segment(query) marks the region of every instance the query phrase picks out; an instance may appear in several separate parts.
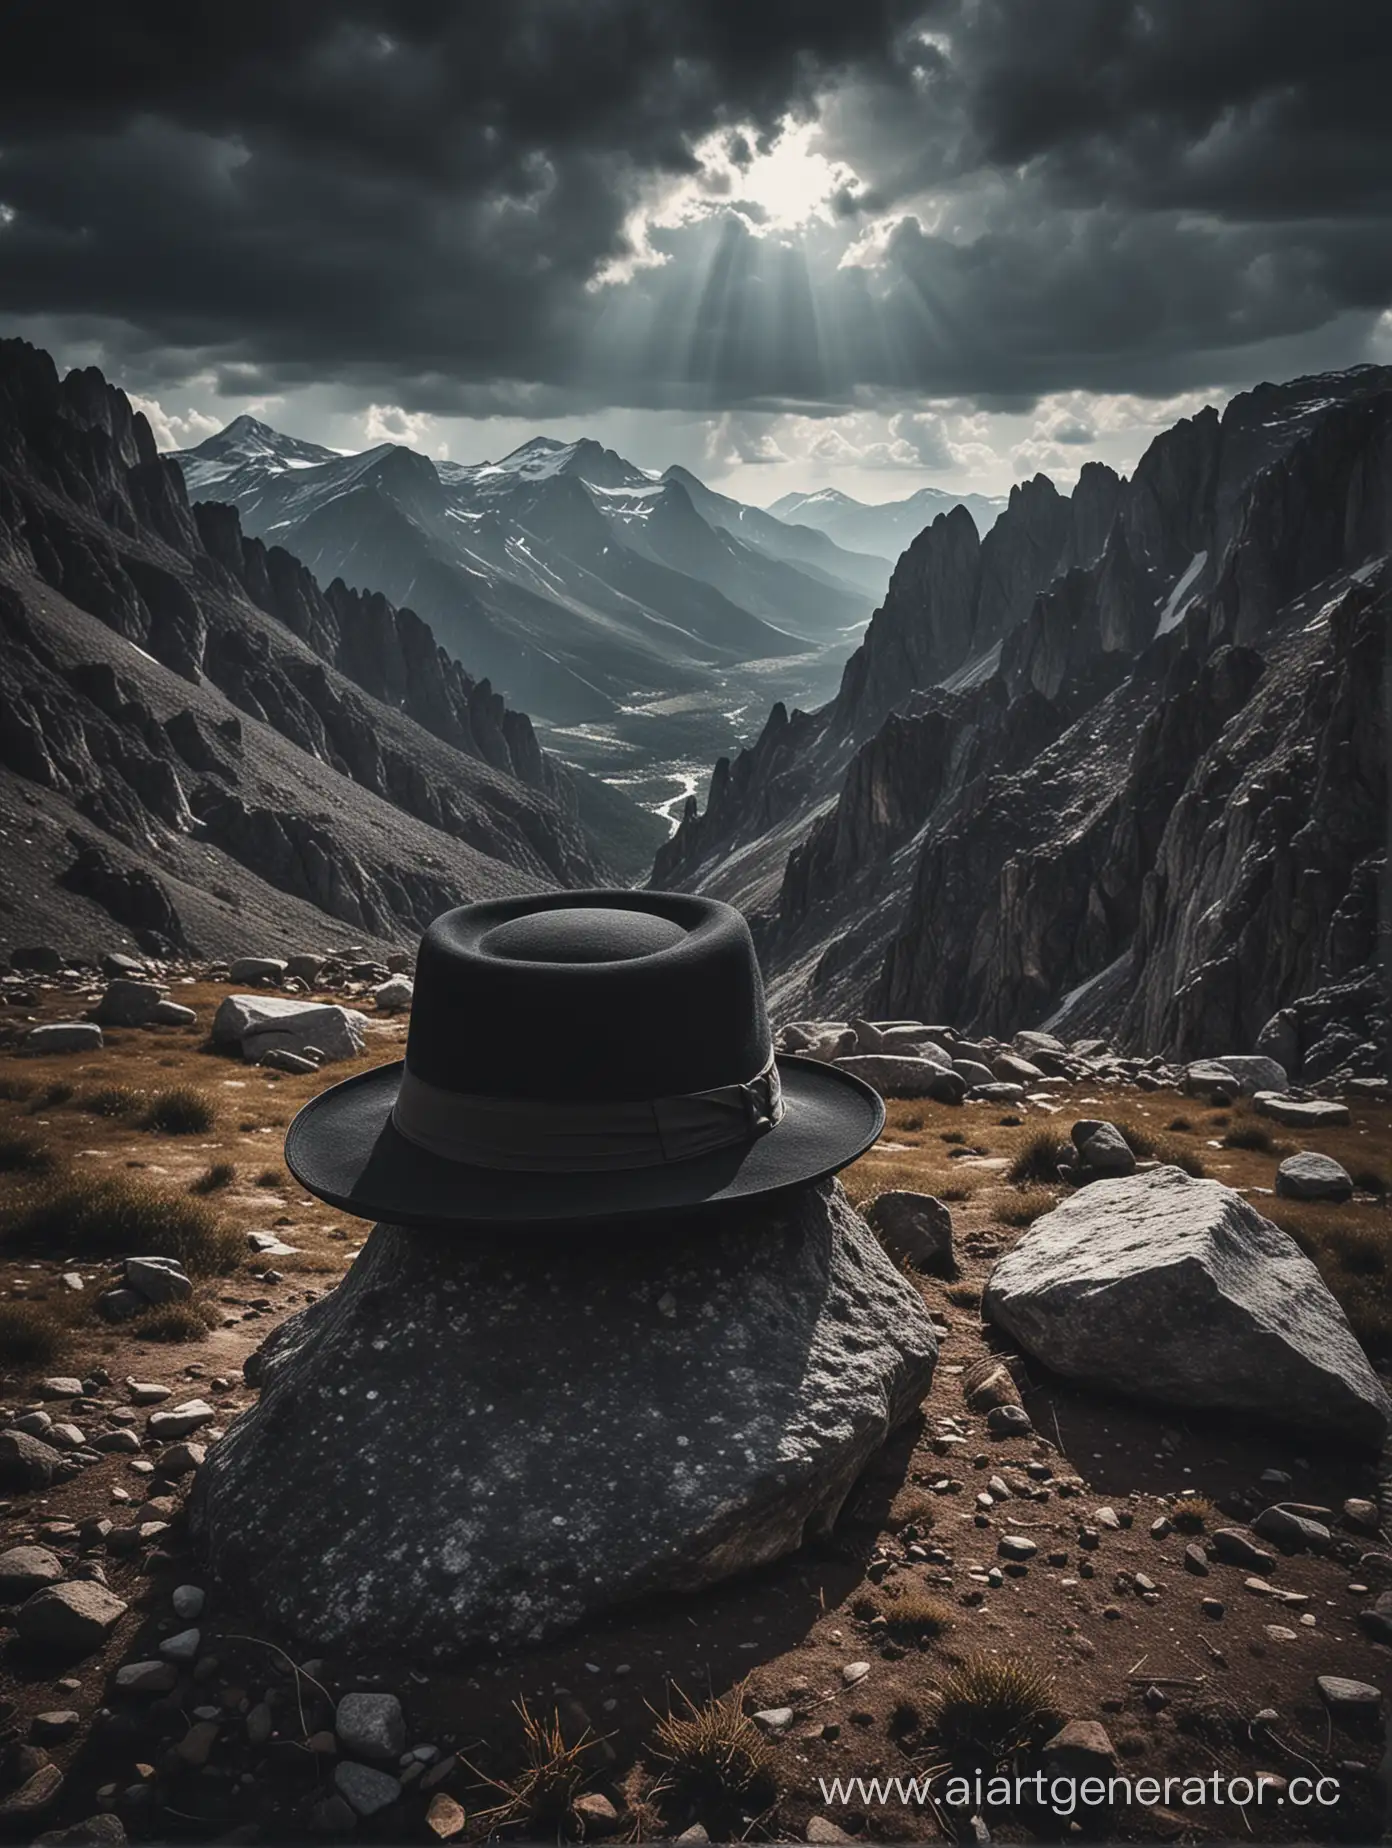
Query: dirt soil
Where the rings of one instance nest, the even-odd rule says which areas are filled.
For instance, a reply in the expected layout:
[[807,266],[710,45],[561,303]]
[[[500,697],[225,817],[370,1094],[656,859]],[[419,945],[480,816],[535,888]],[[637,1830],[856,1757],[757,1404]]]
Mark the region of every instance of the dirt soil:
[[[1082,1819],[1083,1832],[1113,1840],[1375,1841],[1388,1822],[1382,1731],[1331,1720],[1315,1679],[1331,1673],[1387,1687],[1392,1652],[1363,1634],[1357,1614],[1392,1583],[1388,1537],[1338,1526],[1343,1501],[1376,1493],[1375,1460],[1228,1421],[1181,1416],[1080,1391],[1010,1356],[1035,1433],[998,1441],[963,1401],[963,1369],[1004,1345],[977,1313],[989,1267],[1024,1231],[1006,1220],[1045,1209],[1064,1189],[1014,1186],[1004,1172],[1032,1135],[1089,1115],[1128,1120],[1281,1217],[1270,1191],[1285,1142],[1241,1149],[1222,1140],[1252,1120],[1173,1093],[1056,1084],[1046,1106],[894,1104],[881,1144],[843,1177],[853,1200],[905,1186],[951,1201],[959,1276],[916,1279],[944,1333],[932,1393],[859,1483],[830,1541],[708,1595],[633,1609],[549,1646],[426,1671],[405,1660],[324,1658],[259,1626],[235,1588],[209,1588],[197,1663],[160,1697],[117,1694],[113,1674],[186,1626],[172,1611],[174,1587],[205,1584],[182,1536],[181,1501],[189,1479],[165,1480],[148,1437],[139,1454],[108,1454],[48,1492],[0,1500],[0,1548],[47,1543],[70,1570],[96,1564],[129,1608],[100,1650],[73,1663],[33,1657],[8,1629],[0,1658],[0,1829],[20,1841],[110,1810],[134,1839],[284,1841],[345,1834],[372,1841],[438,1840],[460,1804],[465,1836],[489,1834],[487,1777],[514,1779],[523,1737],[518,1702],[581,1739],[587,1787],[610,1798],[618,1819],[592,1815],[585,1832],[655,1840],[703,1825],[713,1839],[981,1840],[970,1806],[827,1794],[820,1780],[910,1776],[942,1762],[932,1723],[934,1691],[954,1665],[981,1654],[1021,1658],[1050,1678],[1056,1716],[1100,1720],[1131,1778],[1334,1776],[1337,1804],[1296,1808],[1272,1782],[1259,1805],[1139,1803]],[[0,1178],[0,1306],[34,1304],[57,1325],[56,1345],[40,1360],[0,1354],[0,1424],[39,1407],[94,1437],[123,1423],[142,1436],[150,1408],[131,1406],[128,1378],[170,1386],[168,1405],[205,1395],[218,1411],[205,1443],[255,1400],[240,1370],[268,1330],[341,1277],[367,1230],[302,1193],[280,1162],[283,1128],[325,1076],[280,1076],[210,1051],[206,1030],[226,984],[188,983],[171,992],[198,1011],[194,1029],[110,1031],[101,1053],[31,1058],[0,1052],[0,1134],[22,1145]],[[197,1280],[209,1331],[161,1342],[101,1322],[90,1307],[113,1267],[76,1250],[27,1250],[12,1234],[32,1190],[76,1177],[128,1175],[179,1193],[224,1161],[236,1175],[203,1198],[225,1225],[277,1233],[299,1253]],[[660,1714],[734,1690],[747,1712],[790,1706],[794,1721],[772,1740],[772,1801],[725,1811],[665,1792],[652,1734]],[[1361,1176],[1350,1207],[1309,1209],[1291,1222],[1359,1321],[1385,1306],[1392,1214],[1377,1185],[1392,1159],[1392,1110],[1357,1102],[1351,1127],[1307,1138]],[[389,1809],[355,1824],[333,1792],[332,1698],[362,1687],[394,1690],[407,1710],[408,1742],[440,1748]],[[1205,1577],[1185,1567],[1184,1547],[1204,1534],[1152,1528],[1189,1492],[1213,1504],[1205,1526],[1243,1526],[1266,1502],[1289,1499],[1334,1510],[1333,1550],[1277,1558],[1264,1593],[1247,1588],[1248,1570],[1211,1560]],[[138,1104],[116,1117],[88,1114],[82,1099],[114,1085],[144,1094],[193,1084],[213,1105],[212,1128],[178,1136],[140,1129]],[[983,1809],[984,1826],[999,1841],[1059,1839],[1080,1827],[1015,1803]],[[75,1018],[96,993],[37,983],[7,1021]],[[127,1552],[76,1527],[101,1517],[129,1527],[148,1497],[167,1526]],[[401,1054],[404,1023],[374,1020],[364,1057],[329,1069],[333,1080]],[[939,1634],[892,1622],[904,1593],[935,1593],[948,1607]],[[40,1380],[110,1376],[76,1404],[42,1398]],[[997,1548],[1004,1532],[1034,1539],[1039,1553],[1009,1572]],[[272,1736],[252,1745],[244,1716],[269,1698]],[[555,1823],[513,1826],[512,1837],[556,1839]]]

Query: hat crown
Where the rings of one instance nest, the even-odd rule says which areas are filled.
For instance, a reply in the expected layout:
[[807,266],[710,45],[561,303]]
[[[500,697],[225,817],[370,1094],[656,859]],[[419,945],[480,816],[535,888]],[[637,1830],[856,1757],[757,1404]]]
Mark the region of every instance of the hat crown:
[[556,1101],[626,1101],[677,1096],[750,1080],[767,1065],[772,1048],[761,976],[747,925],[738,911],[717,901],[683,894],[617,891],[548,894],[463,907],[434,920],[420,946],[406,1056],[409,1072],[438,1088],[468,1095]]
[[611,907],[580,906],[529,913],[491,928],[478,942],[481,952],[523,962],[589,963],[629,960],[668,949],[684,941],[687,932],[674,921],[649,912]]

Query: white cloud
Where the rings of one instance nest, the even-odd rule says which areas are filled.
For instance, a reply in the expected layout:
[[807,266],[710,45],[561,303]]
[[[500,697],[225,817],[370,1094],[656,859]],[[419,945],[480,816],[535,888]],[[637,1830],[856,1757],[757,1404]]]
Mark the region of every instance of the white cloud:
[[1079,469],[1083,459],[1076,452],[1072,454],[1055,442],[1033,438],[1028,438],[1010,448],[1009,454],[1017,477],[1023,479],[1042,472],[1058,481],[1060,477],[1069,482]]
[[[428,413],[411,413],[399,406],[371,403],[363,417],[364,434],[368,444],[393,443],[423,450],[434,441],[435,417]],[[442,456],[447,454],[447,445],[435,443],[435,453]]]
[[129,398],[132,408],[146,415],[158,449],[165,452],[194,446],[224,426],[217,419],[193,408],[182,414],[167,412],[157,399],[130,393]]
[[926,410],[891,414],[856,413],[836,419],[785,418],[794,447],[808,458],[825,465],[878,470],[900,470],[937,474],[970,472],[998,458],[983,440],[984,426],[979,418]]
[[1191,417],[1210,405],[1221,411],[1233,394],[1231,388],[1207,387],[1162,398],[1149,398],[1126,394],[1116,395],[1069,394],[1069,399],[1081,399],[1089,405],[1092,420],[1099,432],[1114,434],[1167,428],[1181,419]]
[[770,428],[758,426],[768,421],[737,413],[726,413],[712,421],[708,429],[705,447],[707,460],[722,470],[750,464],[785,464],[791,459],[779,445]]

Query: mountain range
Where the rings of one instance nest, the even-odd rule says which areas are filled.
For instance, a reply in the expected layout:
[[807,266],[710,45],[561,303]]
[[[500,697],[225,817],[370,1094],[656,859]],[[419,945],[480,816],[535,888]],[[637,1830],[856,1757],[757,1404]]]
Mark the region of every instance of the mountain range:
[[378,590],[418,611],[450,652],[539,719],[560,725],[602,722],[644,700],[703,695],[724,671],[838,649],[843,656],[889,582],[890,560],[843,549],[814,527],[793,525],[713,492],[680,467],[655,477],[589,438],[569,443],[538,435],[494,464],[438,461],[391,443],[351,456],[300,441],[246,416],[177,457],[192,499],[235,505],[246,533],[293,550],[320,579]]
[[445,907],[496,894],[623,881],[646,863],[664,826],[614,790],[560,764],[540,746],[530,720],[443,649],[421,616],[372,590],[320,583],[300,559],[245,532],[233,506],[190,503],[180,465],[158,454],[147,420],[93,367],[60,377],[48,355],[20,340],[0,341],[0,835],[0,929],[11,947],[41,943],[86,956],[134,942],[149,953],[407,944]]
[[835,488],[785,495],[769,506],[768,513],[783,521],[818,530],[842,547],[895,559],[938,515],[964,505],[983,537],[1007,505],[1005,498],[974,494],[958,495],[926,486],[906,498],[868,505]]
[[1392,369],[1366,366],[1251,390],[1156,437],[1129,479],[1091,463],[1068,496],[1042,475],[1018,485],[984,536],[966,507],[944,510],[907,548],[833,699],[807,712],[776,703],[757,741],[715,765],[703,811],[693,796],[655,863],[652,884],[705,891],[740,905],[749,914],[779,1017],[903,1017],[1004,1034],[1040,1025],[1065,1035],[1104,1034],[1125,1049],[1180,1057],[1268,1049],[1307,1079],[1385,1069],[1387,1058],[1387,772],[1384,668],[1392,598]]

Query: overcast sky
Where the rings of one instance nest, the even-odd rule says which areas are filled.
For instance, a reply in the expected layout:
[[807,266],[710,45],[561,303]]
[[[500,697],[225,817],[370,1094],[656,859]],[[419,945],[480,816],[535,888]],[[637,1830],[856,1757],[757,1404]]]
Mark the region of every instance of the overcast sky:
[[341,448],[390,438],[463,461],[497,456],[533,432],[596,435],[650,468],[678,460],[750,501],[827,483],[878,501],[927,485],[998,492],[1040,468],[1066,483],[1094,455],[1127,468],[1164,423],[1255,381],[1392,356],[1392,7],[1370,0],[668,0],[183,0],[10,0],[0,86],[0,330],[26,334],[66,364],[95,360],[144,404],[164,445],[194,442],[241,411]]

